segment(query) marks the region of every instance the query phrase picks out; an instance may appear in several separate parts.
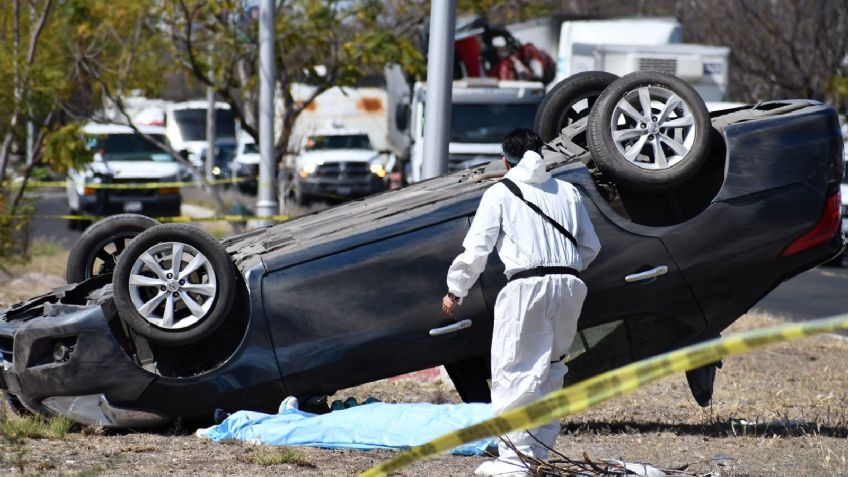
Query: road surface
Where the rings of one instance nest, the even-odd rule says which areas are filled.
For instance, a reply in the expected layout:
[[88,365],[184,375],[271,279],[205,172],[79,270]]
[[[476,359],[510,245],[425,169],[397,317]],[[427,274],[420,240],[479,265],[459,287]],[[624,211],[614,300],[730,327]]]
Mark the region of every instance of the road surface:
[[[51,219],[42,219],[36,218],[33,220],[32,239],[55,243],[67,248],[70,248],[81,235],[80,231],[70,230],[67,221]],[[67,197],[65,191],[44,191],[36,206],[36,215],[61,215],[68,214]]]

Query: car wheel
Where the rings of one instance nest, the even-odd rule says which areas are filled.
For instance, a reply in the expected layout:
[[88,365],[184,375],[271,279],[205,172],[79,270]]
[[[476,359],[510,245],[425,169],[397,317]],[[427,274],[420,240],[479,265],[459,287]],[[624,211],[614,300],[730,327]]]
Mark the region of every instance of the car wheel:
[[166,224],[153,227],[138,235],[120,256],[112,280],[118,314],[127,325],[140,335],[156,343],[172,346],[179,346],[197,342],[213,333],[226,319],[234,300],[236,281],[236,272],[230,257],[218,240],[199,228],[186,224]]
[[487,379],[489,376],[489,360],[482,357],[478,357],[447,364],[444,365],[447,372],[456,390],[463,402],[470,403],[486,403],[491,402],[491,394]]
[[302,190],[301,186],[297,183],[295,183],[294,188],[294,198],[297,205],[302,206],[309,206],[310,200],[306,194]]
[[73,247],[68,258],[66,276],[68,283],[77,283],[96,276],[113,272],[119,256],[134,237],[146,230],[159,224],[155,219],[136,214],[120,214],[102,219],[87,229]]
[[587,147],[586,137],[587,119],[594,104],[605,88],[618,79],[617,75],[601,71],[588,71],[572,75],[555,85],[544,97],[537,110],[534,122],[534,129],[544,142],[548,142],[559,136],[564,128],[584,120],[573,133],[571,141],[583,148]]
[[587,138],[590,151],[599,168],[620,186],[643,192],[661,192],[675,188],[694,175],[707,159],[711,124],[707,109],[701,97],[688,83],[671,75],[653,72],[637,72],[626,75],[612,83],[599,97],[590,114]]

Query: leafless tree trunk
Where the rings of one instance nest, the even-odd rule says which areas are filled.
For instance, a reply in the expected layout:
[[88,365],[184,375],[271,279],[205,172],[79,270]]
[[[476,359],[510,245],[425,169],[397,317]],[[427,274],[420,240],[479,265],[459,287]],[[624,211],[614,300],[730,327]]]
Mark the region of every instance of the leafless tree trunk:
[[13,135],[17,125],[18,117],[20,113],[19,109],[21,104],[21,93],[19,57],[20,53],[20,0],[13,0],[13,72],[14,98],[9,128],[4,138],[0,152],[0,183],[6,179],[6,170],[9,164]]
[[27,54],[25,60],[26,72],[22,74],[19,60],[20,52],[20,0],[13,0],[13,45],[14,55],[13,64],[15,89],[14,94],[14,103],[9,128],[0,147],[0,182],[6,179],[10,159],[15,130],[17,126],[21,112],[23,89],[29,81],[29,68],[34,61],[40,37],[46,23],[52,4],[52,0],[46,0],[44,7],[35,26],[30,27],[30,36]]
[[730,46],[732,51],[731,78],[731,96],[735,99],[753,101],[793,97],[802,97],[823,100],[831,99],[832,80],[841,71],[845,70],[848,57],[848,0],[755,0],[739,2],[727,2],[723,0],[689,0],[681,10],[683,14],[684,32],[688,41],[702,42]]

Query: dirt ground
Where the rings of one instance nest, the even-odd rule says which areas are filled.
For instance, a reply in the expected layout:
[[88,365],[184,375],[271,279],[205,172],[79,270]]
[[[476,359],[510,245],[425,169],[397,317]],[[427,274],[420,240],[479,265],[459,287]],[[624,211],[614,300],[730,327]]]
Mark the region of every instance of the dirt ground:
[[[688,465],[691,472],[726,476],[819,475],[848,476],[848,339],[833,335],[823,335],[771,347],[726,360],[718,375],[713,405],[702,410],[691,397],[683,375],[673,376],[563,421],[564,427],[555,449],[574,460],[586,453],[594,460],[615,459],[648,463],[665,469]],[[386,451],[335,451],[307,448],[288,451],[240,443],[215,444],[194,436],[192,428],[175,427],[165,431],[144,433],[108,433],[92,428],[76,429],[61,439],[26,439],[21,447],[2,442],[1,474],[74,475],[353,475],[396,455]],[[452,385],[437,380],[401,379],[382,381],[338,392],[332,399],[376,397],[387,402],[459,402]],[[16,275],[31,272],[60,275],[54,268],[65,259],[59,254],[22,268],[14,267],[10,276],[0,277],[0,307],[40,292],[27,280],[10,287]],[[442,455],[413,465],[398,475],[421,476],[469,475],[485,458]],[[754,313],[744,316],[724,334],[780,323],[781,319]]]

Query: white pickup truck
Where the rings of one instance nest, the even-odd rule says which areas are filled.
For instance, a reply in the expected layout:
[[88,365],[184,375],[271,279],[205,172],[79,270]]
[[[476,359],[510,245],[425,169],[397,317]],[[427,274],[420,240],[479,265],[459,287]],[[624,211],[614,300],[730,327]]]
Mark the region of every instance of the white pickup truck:
[[293,187],[295,199],[298,204],[304,205],[314,198],[337,199],[361,197],[386,190],[388,186],[388,182],[385,157],[373,147],[368,135],[363,131],[336,128],[320,130],[304,138],[300,153],[295,160],[295,172],[293,178]]
[[[87,137],[87,146],[95,157],[84,169],[69,171],[66,184],[69,210],[73,214],[98,217],[127,212],[156,216],[175,216],[180,214],[181,198],[180,190],[174,187],[146,188],[132,188],[132,184],[178,181],[183,168],[177,161],[125,125],[91,123],[82,128]],[[166,143],[165,131],[163,127],[144,126],[138,129]],[[99,184],[119,184],[122,188],[100,188]],[[71,221],[72,228],[82,222]]]

